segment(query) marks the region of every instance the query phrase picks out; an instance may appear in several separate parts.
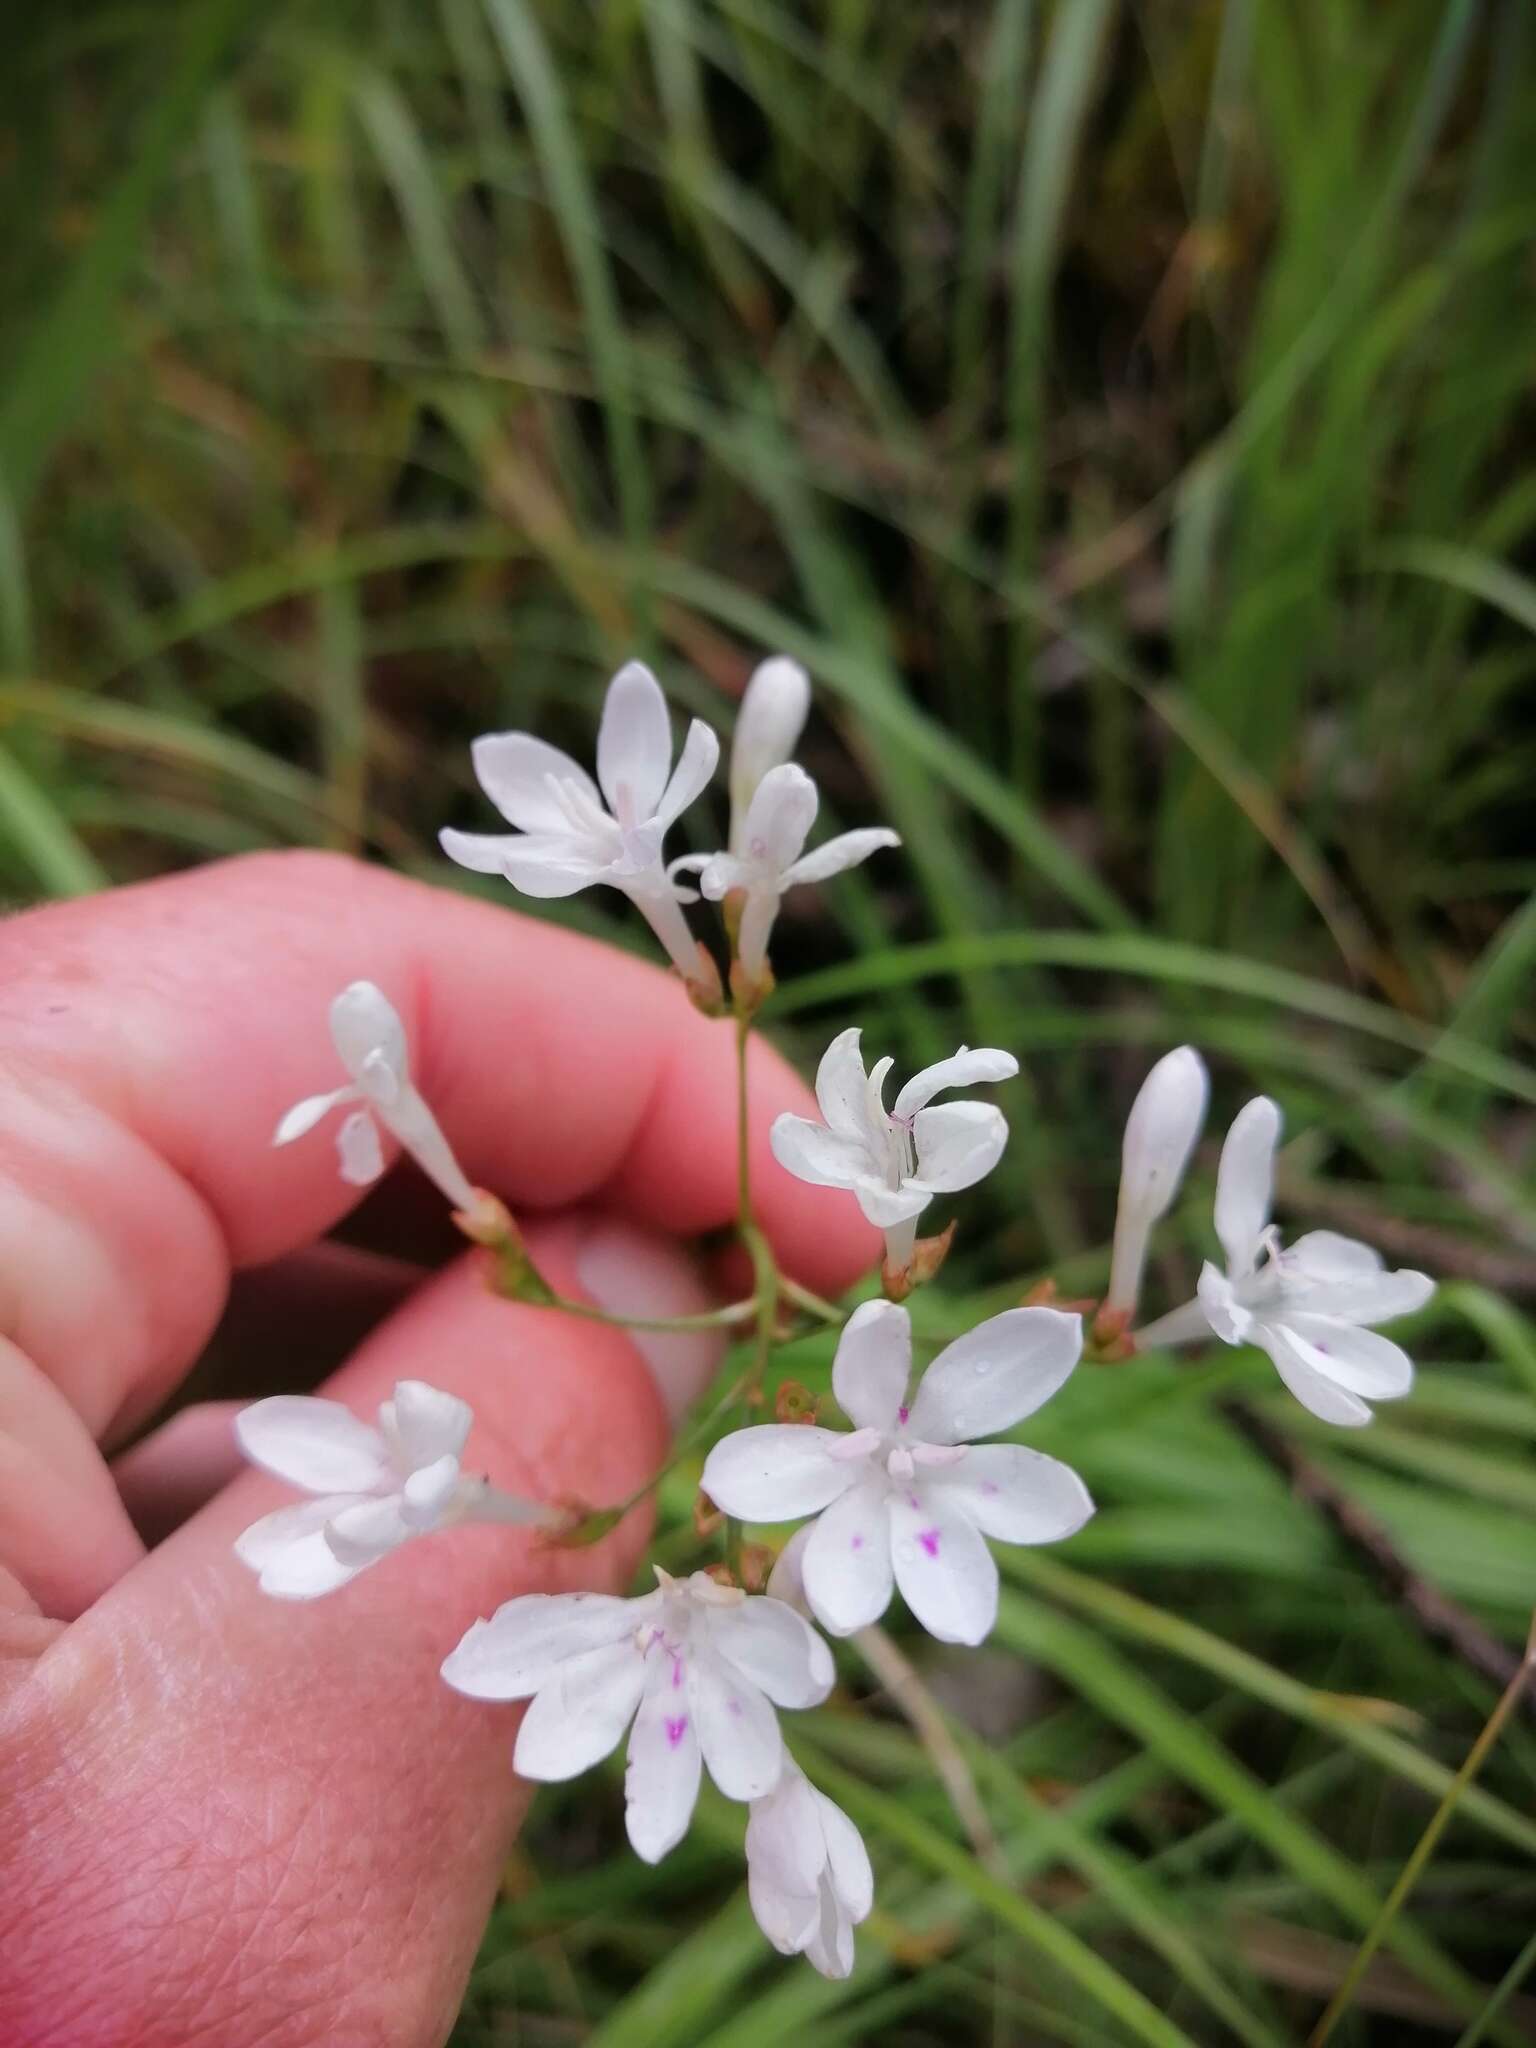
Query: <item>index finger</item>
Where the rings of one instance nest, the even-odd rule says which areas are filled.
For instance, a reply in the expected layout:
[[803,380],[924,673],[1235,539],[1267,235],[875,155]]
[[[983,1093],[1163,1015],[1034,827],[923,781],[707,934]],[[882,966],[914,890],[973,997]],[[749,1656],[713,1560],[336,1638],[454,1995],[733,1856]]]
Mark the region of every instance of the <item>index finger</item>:
[[[0,1092],[0,1269],[11,1277],[10,1334],[44,1370],[85,1373],[85,1415],[147,1369],[152,1355],[185,1363],[216,1317],[230,1266],[267,1261],[325,1232],[356,1202],[323,1135],[274,1152],[272,1128],[289,1103],[328,1084],[335,1067],[325,1025],[330,997],[355,978],[377,981],[405,1019],[416,1077],[471,1176],[518,1207],[549,1208],[592,1199],[654,1227],[690,1235],[730,1222],[736,1207],[735,1075],[731,1026],[693,1012],[674,977],[587,938],[330,854],[258,855],[26,914],[0,928],[0,1059],[12,1084]],[[771,1048],[752,1048],[749,1148],[757,1215],[788,1272],[820,1291],[838,1291],[874,1258],[876,1240],[846,1196],[792,1181],[770,1157],[766,1130],[780,1109],[805,1109],[807,1091]]]

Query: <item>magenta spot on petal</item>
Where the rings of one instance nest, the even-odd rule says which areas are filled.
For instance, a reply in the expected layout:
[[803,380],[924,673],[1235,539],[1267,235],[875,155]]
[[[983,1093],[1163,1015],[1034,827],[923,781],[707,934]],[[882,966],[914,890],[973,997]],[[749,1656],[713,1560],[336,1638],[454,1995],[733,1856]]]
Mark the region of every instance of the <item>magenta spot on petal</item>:
[[670,1747],[675,1749],[681,1742],[687,1729],[689,1718],[685,1715],[674,1718],[667,1718],[665,1724],[667,1740]]
[[987,1480],[982,1482],[980,1490],[984,1496],[995,1496],[999,1491],[998,1483]]
[[727,1703],[729,1714],[739,1719],[743,1711],[740,1701],[735,1697],[731,1697]]
[[910,1507],[914,1510],[918,1510],[921,1504],[918,1496],[914,1493],[909,1493],[907,1497]]
[[919,1532],[918,1541],[930,1557],[936,1557],[939,1551],[940,1531],[935,1528]]
[[905,1406],[901,1406],[898,1411],[898,1419],[900,1424],[905,1425],[908,1421],[910,1412],[909,1407]]
[[683,1680],[683,1664],[681,1659],[674,1657],[673,1661],[671,1685],[675,1689],[681,1687]]
[[865,1539],[862,1534],[856,1534],[851,1538],[850,1545],[851,1550],[856,1551],[860,1550],[864,1545]]

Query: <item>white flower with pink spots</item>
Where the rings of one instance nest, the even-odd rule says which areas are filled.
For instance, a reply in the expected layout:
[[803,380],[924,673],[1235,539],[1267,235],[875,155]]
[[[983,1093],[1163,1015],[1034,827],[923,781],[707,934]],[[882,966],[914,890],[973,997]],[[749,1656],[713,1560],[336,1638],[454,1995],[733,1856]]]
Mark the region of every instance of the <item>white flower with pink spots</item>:
[[443,1679],[466,1696],[494,1700],[530,1700],[513,1752],[516,1769],[526,1778],[551,1782],[575,1777],[611,1752],[629,1729],[625,1820],[632,1847],[647,1862],[658,1862],[687,1833],[704,1767],[727,1798],[760,1800],[777,1786],[786,1758],[774,1707],[805,1708],[821,1703],[830,1690],[834,1672],[828,1646],[794,1610],[776,1599],[746,1594],[701,1572],[676,1580],[656,1566],[657,1590],[634,1600],[589,1593],[521,1595],[473,1625],[442,1666]]
[[1079,1476],[1059,1461],[1019,1445],[974,1442],[1012,1427],[1043,1404],[1066,1380],[1082,1352],[1081,1317],[1042,1307],[1014,1309],[989,1319],[939,1353],[909,1399],[912,1324],[905,1308],[875,1300],[856,1309],[841,1337],[833,1367],[833,1394],[856,1428],[850,1433],[804,1424],[762,1425],[731,1434],[714,1447],[703,1470],[703,1489],[726,1514],[757,1523],[817,1516],[792,1542],[785,1587],[796,1581],[814,1618],[833,1635],[845,1636],[879,1619],[897,1586],[917,1620],[939,1640],[975,1645],[985,1639],[997,1618],[998,1572],[985,1538],[1024,1545],[1055,1541],[1074,1533],[1093,1513],[1093,1503]]

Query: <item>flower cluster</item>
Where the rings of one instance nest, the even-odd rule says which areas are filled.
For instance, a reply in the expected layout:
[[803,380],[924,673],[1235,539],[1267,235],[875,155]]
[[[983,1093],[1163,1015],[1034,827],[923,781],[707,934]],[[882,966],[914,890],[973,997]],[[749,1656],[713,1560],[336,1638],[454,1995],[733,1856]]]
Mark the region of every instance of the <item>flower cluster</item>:
[[[1433,1286],[1422,1273],[1389,1271],[1370,1247],[1326,1231],[1284,1244],[1270,1217],[1281,1111],[1262,1096],[1239,1111],[1221,1148],[1212,1221],[1226,1264],[1206,1263],[1191,1300],[1134,1329],[1155,1228],[1176,1201],[1206,1118],[1210,1081],[1196,1051],[1177,1047],[1152,1067],[1127,1121],[1107,1290],[1087,1330],[1078,1308],[1048,1306],[1049,1288],[956,1336],[915,1377],[908,1293],[936,1273],[954,1229],[920,1241],[917,1222],[934,1198],[974,1187],[1002,1158],[1009,1127],[994,1103],[937,1096],[1009,1081],[1019,1068],[1006,1050],[961,1048],[908,1079],[887,1108],[888,1056],[866,1069],[858,1027],[834,1037],[815,1075],[819,1119],[782,1114],[770,1132],[777,1165],[803,1182],[845,1191],[884,1236],[883,1293],[842,1316],[769,1272],[749,1313],[764,1334],[808,1302],[840,1321],[830,1392],[847,1428],[809,1414],[717,1433],[702,1464],[701,1490],[734,1531],[733,1562],[676,1576],[654,1566],[656,1586],[630,1599],[587,1593],[521,1595],[474,1625],[441,1664],[444,1681],[471,1699],[525,1703],[513,1761],[526,1779],[564,1781],[596,1765],[627,1737],[626,1828],[635,1852],[654,1864],[686,1834],[703,1776],[744,1806],[749,1899],[768,1940],[836,1977],[853,1967],[853,1929],[872,1909],[872,1866],[855,1826],[788,1755],[777,1711],[815,1708],[836,1679],[829,1642],[874,1630],[898,1591],[912,1620],[942,1643],[980,1645],[997,1621],[1000,1574],[990,1546],[1055,1543],[1083,1528],[1095,1506],[1077,1472],[1010,1435],[1064,1385],[1080,1361],[1215,1339],[1266,1351],[1291,1394],[1323,1421],[1357,1426],[1412,1384],[1411,1360],[1373,1327],[1424,1306]],[[885,828],[850,831],[805,851],[820,803],[813,780],[790,757],[810,708],[805,671],[778,657],[753,674],[735,726],[727,847],[665,861],[665,835],[711,781],[720,749],[709,726],[693,720],[675,765],[668,707],[650,670],[631,662],[610,683],[599,728],[595,782],[573,758],[528,733],[490,734],[473,747],[479,784],[513,830],[492,836],[443,832],[452,859],[546,898],[602,882],[625,893],[646,918],[701,1009],[732,1012],[743,1035],[774,984],[769,944],[783,897],[899,843]],[[326,1595],[413,1538],[469,1521],[524,1525],[545,1541],[586,1541],[612,1527],[626,1503],[572,1523],[572,1508],[516,1499],[461,1464],[473,1417],[466,1402],[418,1381],[402,1381],[370,1425],[335,1401],[279,1395],[245,1410],[236,1431],[250,1460],[310,1496],[259,1520],[235,1546],[267,1594],[295,1601]],[[383,1172],[385,1136],[405,1150],[444,1194],[464,1232],[496,1254],[502,1291],[561,1306],[532,1268],[505,1208],[471,1183],[412,1077],[404,1022],[379,987],[357,981],[331,1004],[330,1037],[347,1080],[283,1114],[274,1141],[286,1145],[344,1106],[338,1141],[342,1178],[360,1186]],[[741,1526],[798,1523],[761,1590],[739,1570]],[[731,951],[729,989],[685,913],[700,897],[722,906]]]

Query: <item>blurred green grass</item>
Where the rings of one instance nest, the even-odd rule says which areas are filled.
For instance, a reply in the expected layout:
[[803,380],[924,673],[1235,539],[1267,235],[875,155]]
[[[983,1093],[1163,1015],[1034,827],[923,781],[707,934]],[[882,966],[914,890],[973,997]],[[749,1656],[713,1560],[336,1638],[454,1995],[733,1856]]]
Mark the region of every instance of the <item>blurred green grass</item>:
[[[1102,1279],[1121,1115],[1152,1053],[1190,1036],[1214,1055],[1221,1111],[1263,1086],[1288,1106],[1285,1204],[1451,1282],[1411,1336],[1429,1365],[1416,1399],[1348,1440],[1274,1413],[1428,1574],[1515,1642],[1536,1591],[1536,1197],[1532,1179],[1536,599],[1531,418],[1536,30],[1524,5],[990,0],[882,10],[866,0],[142,2],[36,11],[10,32],[6,238],[0,258],[0,887],[14,904],[273,843],[347,846],[461,888],[433,850],[441,822],[483,822],[465,746],[483,728],[531,723],[582,750],[605,674],[638,650],[686,706],[721,723],[759,651],[800,654],[821,690],[807,755],[836,822],[893,821],[907,851],[792,909],[778,1028],[807,1059],[850,1017],[911,1066],[965,1038],[1018,1050],[1010,1156],[966,1218],[941,1321],[996,1304],[1048,1269],[1074,1289]],[[1297,2041],[1489,1705],[1479,1685],[1430,1649],[1221,1418],[1211,1394],[1260,1370],[1229,1360],[1082,1375],[1033,1436],[1085,1470],[1102,1512],[1063,1555],[1013,1554],[999,1655],[968,1688],[940,1656],[929,1676],[959,1717],[1002,1717],[975,1756],[1012,1883],[976,1863],[926,1759],[852,1656],[837,1709],[804,1742],[874,1841],[882,1901],[846,1986],[773,1958],[747,1920],[730,1808],[654,1874],[620,1853],[613,1784],[544,1798],[470,1987],[462,2042],[642,2044]],[[1532,1735],[1518,1728],[1456,1823],[1341,2041],[1463,2040],[1529,1933],[1536,1886]],[[1208,1215],[1209,1161],[1181,1210],[1162,1281],[1187,1282]],[[614,904],[578,900],[587,928],[640,944]],[[687,1548],[692,1475],[668,1498],[668,1542]],[[1486,2038],[1534,2038],[1530,2006],[1509,2005]]]

